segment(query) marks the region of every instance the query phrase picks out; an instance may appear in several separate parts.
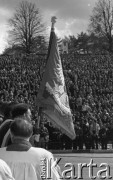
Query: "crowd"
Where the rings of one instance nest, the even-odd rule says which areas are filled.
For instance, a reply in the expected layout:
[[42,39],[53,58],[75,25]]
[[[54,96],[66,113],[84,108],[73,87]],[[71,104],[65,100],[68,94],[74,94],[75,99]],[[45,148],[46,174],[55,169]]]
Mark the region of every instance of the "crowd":
[[[101,55],[83,55],[67,54],[63,54],[61,57],[65,79],[67,90],[69,97],[69,101],[71,109],[73,116],[73,120],[75,128],[76,134],[76,139],[72,141],[55,127],[53,127],[51,123],[46,120],[46,117],[42,117],[41,122],[42,122],[41,129],[34,128],[34,134],[40,134],[41,143],[36,144],[49,149],[83,149],[85,145],[85,149],[98,149],[100,145],[102,149],[107,149],[107,145],[109,141],[113,141],[113,54]],[[34,107],[36,106],[35,102],[44,70],[46,62],[46,56],[39,55],[30,57],[22,56],[0,56],[0,102],[6,102],[26,103],[31,105],[33,123],[35,128],[38,118],[38,110]]]
[[63,66],[65,70],[66,82],[70,99],[70,106],[74,115],[75,128],[77,135],[77,137],[74,144],[74,148],[82,149],[84,143],[86,149],[94,148],[98,149],[100,144],[102,149],[107,149],[107,145],[109,141],[113,142],[113,85],[113,54],[107,55],[87,55],[77,56],[73,55],[69,58],[66,56],[63,57]]
[[46,61],[44,56],[38,56],[37,58],[22,56],[1,56],[0,59],[0,100],[2,101],[13,102],[11,101],[18,102],[24,102],[31,105],[33,111],[34,109],[34,107],[35,101],[39,87],[40,82],[41,80],[44,67]]

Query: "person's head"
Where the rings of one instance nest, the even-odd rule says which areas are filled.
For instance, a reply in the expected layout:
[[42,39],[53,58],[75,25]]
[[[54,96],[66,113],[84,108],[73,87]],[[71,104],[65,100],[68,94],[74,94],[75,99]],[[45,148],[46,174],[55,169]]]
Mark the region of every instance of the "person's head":
[[17,104],[16,104],[13,109],[12,112],[12,119],[19,118],[19,117],[29,121],[31,121],[31,112],[30,108],[27,104],[21,103]]
[[13,177],[10,169],[6,162],[0,159],[0,180],[14,180],[14,178]]
[[10,127],[11,137],[13,142],[13,139],[18,138],[29,140],[29,139],[32,135],[33,131],[33,126],[29,121],[21,119],[17,119],[11,123]]

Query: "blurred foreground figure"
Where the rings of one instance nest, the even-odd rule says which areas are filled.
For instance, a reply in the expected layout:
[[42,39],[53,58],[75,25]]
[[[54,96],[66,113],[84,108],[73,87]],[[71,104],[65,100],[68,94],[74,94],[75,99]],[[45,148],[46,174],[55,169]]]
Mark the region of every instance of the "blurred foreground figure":
[[4,163],[4,161],[0,159],[0,180],[15,180],[12,175],[11,171],[9,167],[6,163],[5,161]]
[[[58,171],[60,171],[60,170],[56,163],[52,154],[48,151],[42,148],[38,148],[32,147],[29,141],[30,137],[31,137],[33,132],[33,128],[32,124],[29,121],[19,118],[17,119],[11,123],[10,129],[11,135],[12,144],[6,147],[0,149],[0,158],[4,160],[9,166],[10,167],[14,177],[17,180],[37,180],[46,179],[47,171],[44,175],[44,171],[43,169],[50,172],[51,170],[51,177],[49,177],[53,180],[56,180],[60,178],[59,175]],[[49,163],[51,169],[48,169],[47,167],[47,163]],[[54,166],[53,164],[54,162]]]
[[5,116],[4,122],[1,124],[0,129],[0,146],[3,147],[7,146],[7,145],[11,144],[11,140],[10,135],[9,128],[12,121],[17,119],[18,118],[25,119],[31,122],[31,113],[30,109],[28,105],[23,103],[13,104],[15,103],[11,103],[6,105],[8,106],[5,108],[4,116]]

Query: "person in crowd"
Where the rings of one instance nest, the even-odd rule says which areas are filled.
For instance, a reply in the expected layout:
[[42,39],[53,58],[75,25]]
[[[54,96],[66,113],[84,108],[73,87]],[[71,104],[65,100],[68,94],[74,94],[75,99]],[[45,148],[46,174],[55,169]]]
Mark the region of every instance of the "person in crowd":
[[89,149],[87,150],[91,149],[92,140],[92,136],[91,135],[88,127],[86,126],[85,132],[84,135],[84,139],[85,149]]
[[43,148],[47,148],[48,147],[49,135],[48,129],[45,127],[44,122],[41,122],[39,130],[40,137],[39,142],[39,146]]
[[48,120],[45,124],[45,126],[48,130],[49,134],[48,144],[47,142],[48,146],[48,149],[63,149],[62,140],[62,132],[58,130],[60,129],[54,127],[52,123],[49,121]]
[[30,139],[30,143],[31,143],[33,147],[39,147],[39,141],[40,137],[39,130],[38,123],[34,121],[32,121],[33,129],[33,134]]
[[52,142],[54,142],[53,137],[54,129],[50,121],[48,119],[46,123],[45,121],[45,126],[48,130],[49,134],[48,145],[48,149],[52,149],[53,147],[52,146]]
[[81,127],[79,122],[76,122],[74,128],[75,128],[76,136],[76,137],[73,141],[73,149],[77,150],[77,149],[81,150],[79,149],[83,149],[83,131]]
[[99,132],[100,128],[99,124],[98,124],[96,119],[93,117],[92,121],[91,119],[90,122],[89,128],[92,139],[91,144],[91,148],[94,149],[98,149],[99,139]]
[[95,134],[94,139],[94,148],[97,149],[98,149],[99,141],[99,136],[100,126],[96,119],[94,119],[94,129],[93,133]]
[[28,105],[24,103],[19,103],[15,105],[11,113],[12,115],[12,119],[16,120],[16,118],[19,118],[26,119],[30,122],[31,122],[31,118],[32,116],[31,111],[29,105]]
[[105,126],[104,123],[100,129],[99,133],[100,141],[102,149],[107,149],[107,131]]
[[87,120],[84,120],[82,128],[83,128],[83,140],[85,147],[85,149],[91,149],[92,138],[89,127],[89,122],[88,124]]
[[[5,120],[3,124],[0,127],[0,137],[1,147],[5,147],[7,145],[11,143],[11,141],[9,127],[12,121],[17,119],[18,118],[26,119],[31,122],[31,112],[30,108],[27,104],[21,103],[17,103],[19,104],[13,104],[13,108],[11,105],[11,108],[8,107],[8,111],[9,109],[11,110],[9,111],[8,112],[10,114],[10,118],[12,119],[9,119]],[[7,110],[6,112],[7,114]]]
[[38,148],[32,147],[29,141],[29,140],[32,135],[33,131],[33,127],[31,123],[27,120],[18,118],[10,124],[10,129],[12,144],[6,147],[2,148],[0,148],[0,158],[6,162],[9,166],[13,175],[16,180],[37,180],[46,179],[46,172],[44,175],[44,167],[46,168],[47,163],[51,163],[51,171],[50,176],[52,177],[47,177],[55,180],[59,179],[60,168],[57,164],[56,166],[54,159],[53,154],[46,150],[42,148]]

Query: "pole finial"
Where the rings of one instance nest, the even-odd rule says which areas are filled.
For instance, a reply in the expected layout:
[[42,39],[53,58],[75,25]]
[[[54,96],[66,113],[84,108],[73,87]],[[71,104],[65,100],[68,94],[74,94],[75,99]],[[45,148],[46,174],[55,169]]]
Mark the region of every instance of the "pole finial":
[[54,28],[54,24],[56,23],[56,18],[57,20],[56,16],[52,16],[51,20],[52,24],[52,28]]

